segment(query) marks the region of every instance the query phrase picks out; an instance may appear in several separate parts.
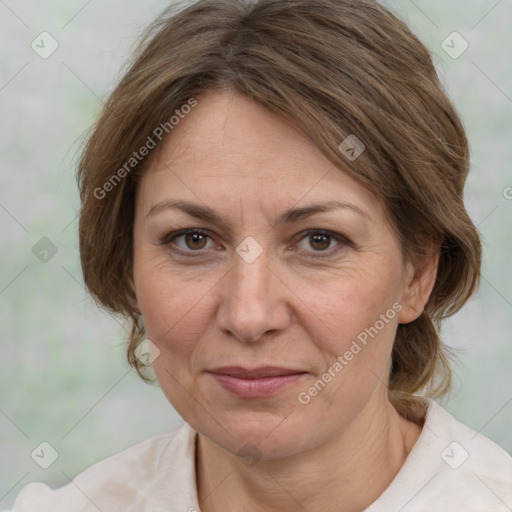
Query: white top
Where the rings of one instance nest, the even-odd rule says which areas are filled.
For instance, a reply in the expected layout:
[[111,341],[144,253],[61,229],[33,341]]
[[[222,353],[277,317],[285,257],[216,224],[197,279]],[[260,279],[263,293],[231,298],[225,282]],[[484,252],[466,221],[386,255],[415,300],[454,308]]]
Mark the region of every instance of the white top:
[[[432,400],[428,400],[428,409],[422,432],[401,469],[387,489],[365,512],[461,512],[512,512],[512,457],[496,444],[462,424]],[[196,432],[187,424],[177,431],[148,440],[91,466],[62,488],[54,490],[40,483],[30,483],[20,492],[14,505],[13,512],[133,512],[199,512],[195,474],[195,446]]]

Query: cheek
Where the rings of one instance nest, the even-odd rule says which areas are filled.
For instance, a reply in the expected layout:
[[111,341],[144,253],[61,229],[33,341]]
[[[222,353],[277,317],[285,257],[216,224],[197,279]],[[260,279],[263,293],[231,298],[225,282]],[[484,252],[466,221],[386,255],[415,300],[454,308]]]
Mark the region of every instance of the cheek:
[[339,279],[324,282],[321,287],[316,283],[314,288],[303,289],[304,307],[303,326],[310,325],[309,337],[317,344],[317,349],[322,355],[322,368],[319,376],[332,382],[320,401],[332,403],[344,396],[344,400],[357,400],[360,395],[366,395],[381,381],[386,382],[392,348],[398,322],[397,316],[401,307],[396,300],[398,296],[398,289],[390,272],[383,272],[369,277],[368,272],[354,272]]
[[134,266],[135,283],[138,306],[143,318],[147,337],[158,346],[162,352],[172,353],[173,358],[182,358],[193,350],[195,341],[204,329],[204,325],[208,321],[211,304],[209,293],[211,286],[205,279],[194,275],[189,275],[185,270],[178,273],[169,268],[167,264],[141,258]]
[[354,272],[321,283],[317,282],[306,287],[297,285],[296,290],[302,288],[302,292],[297,294],[302,297],[305,315],[309,310],[309,318],[318,325],[324,325],[328,337],[346,341],[357,336],[361,331],[371,326],[392,307],[398,296],[397,288],[392,282],[370,276],[364,272]]
[[[362,404],[367,403],[377,390],[384,391],[388,377],[391,352],[398,322],[397,317],[400,307],[386,290],[361,286],[361,281],[351,282],[345,281],[342,285],[332,286],[323,297],[310,302],[309,306],[316,312],[315,319],[318,329],[312,328],[310,334],[311,338],[317,345],[317,350],[321,353],[322,367],[314,377],[300,391],[298,398],[299,403],[310,406],[309,412],[317,411],[320,415],[327,407],[331,416],[338,417],[355,414]],[[321,327],[323,319],[328,333],[323,337],[324,331]]]

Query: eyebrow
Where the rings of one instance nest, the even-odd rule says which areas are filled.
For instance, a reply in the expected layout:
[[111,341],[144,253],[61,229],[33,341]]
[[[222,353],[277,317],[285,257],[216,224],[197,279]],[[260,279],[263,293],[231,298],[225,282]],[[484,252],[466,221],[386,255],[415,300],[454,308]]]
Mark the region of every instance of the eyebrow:
[[[338,209],[347,209],[352,211],[369,220],[372,218],[363,210],[354,204],[337,201],[331,201],[323,204],[314,204],[299,208],[292,208],[287,210],[280,214],[276,221],[276,225],[289,224],[294,223],[318,213],[322,213]],[[151,208],[146,217],[152,216],[166,209],[177,209],[182,211],[195,218],[214,224],[226,226],[227,228],[232,229],[232,224],[212,209],[208,207],[185,201],[164,200]]]

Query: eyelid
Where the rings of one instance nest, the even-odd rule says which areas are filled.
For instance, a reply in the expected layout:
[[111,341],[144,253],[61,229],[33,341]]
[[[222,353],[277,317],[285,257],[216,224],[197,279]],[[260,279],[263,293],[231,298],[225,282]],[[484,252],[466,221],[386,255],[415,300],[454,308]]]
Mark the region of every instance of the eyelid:
[[327,250],[321,251],[305,251],[308,253],[308,257],[319,258],[329,258],[336,254],[346,246],[353,246],[352,242],[343,235],[326,229],[315,228],[300,232],[297,238],[297,242],[293,245],[296,245],[306,238],[315,235],[325,235],[330,237],[338,242],[338,245]]
[[[354,247],[352,243],[348,238],[341,234],[325,229],[315,228],[300,232],[295,238],[294,247],[306,238],[313,235],[328,235],[339,243],[336,247],[323,251],[306,251],[312,258],[326,258],[331,256],[346,246]],[[198,234],[206,236],[215,243],[215,238],[210,234],[209,230],[197,228],[189,228],[170,232],[159,239],[159,244],[163,246],[168,246],[177,238],[190,234]],[[197,250],[186,250],[176,247],[170,249],[176,253],[188,256],[196,257],[204,255],[205,249]]]
[[[203,235],[207,237],[212,241],[215,239],[211,235],[208,230],[196,228],[189,228],[175,231],[171,231],[164,236],[160,238],[159,245],[166,246],[170,246],[173,241],[178,238],[190,234],[198,234]],[[188,256],[196,257],[204,254],[204,249],[195,251],[191,250],[185,250],[178,247],[173,247],[170,249],[174,252]]]

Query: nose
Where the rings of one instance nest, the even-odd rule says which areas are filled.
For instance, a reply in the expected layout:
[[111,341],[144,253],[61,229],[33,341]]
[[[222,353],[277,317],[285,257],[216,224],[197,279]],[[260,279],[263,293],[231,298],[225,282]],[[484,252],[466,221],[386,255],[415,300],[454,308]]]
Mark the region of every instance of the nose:
[[261,255],[255,262],[248,263],[236,255],[234,266],[222,280],[220,302],[217,313],[217,320],[218,326],[224,333],[228,333],[244,342],[254,342],[285,329],[290,324],[290,314],[285,294],[289,293],[286,286],[269,266],[265,256]]

